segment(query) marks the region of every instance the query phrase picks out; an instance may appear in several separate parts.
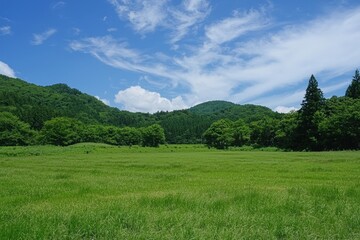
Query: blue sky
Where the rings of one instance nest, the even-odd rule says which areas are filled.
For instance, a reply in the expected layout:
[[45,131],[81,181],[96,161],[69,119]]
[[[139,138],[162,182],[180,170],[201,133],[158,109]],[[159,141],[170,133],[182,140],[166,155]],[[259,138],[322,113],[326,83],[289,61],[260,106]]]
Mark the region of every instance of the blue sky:
[[249,103],[262,105],[283,112],[300,107],[309,77],[314,74],[326,97],[343,95],[360,63],[360,2],[356,0],[265,0],[214,1],[208,0],[138,0],[54,1],[0,0],[0,73],[43,86],[58,83],[65,83],[84,92],[97,97],[107,104],[125,110],[146,112],[167,111],[186,108],[205,101],[214,100],[225,100],[243,104]]

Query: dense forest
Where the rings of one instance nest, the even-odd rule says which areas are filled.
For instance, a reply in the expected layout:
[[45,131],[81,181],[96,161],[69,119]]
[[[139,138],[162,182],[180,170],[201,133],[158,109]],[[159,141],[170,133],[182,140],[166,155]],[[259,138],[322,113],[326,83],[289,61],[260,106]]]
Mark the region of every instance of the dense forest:
[[68,145],[80,142],[100,142],[117,145],[133,145],[156,146],[162,143],[203,143],[216,148],[225,149],[231,146],[276,147],[289,150],[327,150],[360,149],[360,79],[358,69],[344,96],[325,99],[315,77],[311,76],[307,90],[300,110],[286,114],[279,114],[263,106],[249,105],[240,105],[223,101],[213,101],[200,104],[189,109],[169,112],[158,112],[154,114],[134,113],[107,106],[97,99],[70,87],[64,84],[58,84],[44,87],[31,84],[19,79],[15,79],[0,75],[0,145],[20,145],[43,144]]
[[265,117],[259,121],[254,121],[249,124],[245,122],[241,119],[234,121],[227,119],[222,119],[214,122],[206,131],[203,136],[206,144],[210,147],[225,149],[231,146],[238,146],[249,145],[263,147],[275,146],[282,149],[303,151],[302,150],[312,151],[333,150],[360,149],[360,80],[359,71],[356,70],[355,75],[344,97],[333,97],[329,99],[325,99],[316,79],[313,75],[311,76],[300,110],[285,114],[280,118]]

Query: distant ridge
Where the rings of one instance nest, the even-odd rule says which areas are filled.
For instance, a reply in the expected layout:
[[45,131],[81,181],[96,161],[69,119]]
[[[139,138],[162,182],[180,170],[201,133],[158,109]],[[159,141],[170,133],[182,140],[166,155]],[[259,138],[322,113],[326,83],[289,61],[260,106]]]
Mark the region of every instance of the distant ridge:
[[249,122],[259,120],[266,116],[276,118],[280,117],[280,114],[277,113],[266,107],[262,106],[249,104],[241,105],[226,101],[217,100],[215,101],[211,101],[202,103],[193,107],[188,110],[195,114],[201,115],[208,116],[215,121],[224,118],[226,118],[234,121],[240,118],[244,120],[245,122]]

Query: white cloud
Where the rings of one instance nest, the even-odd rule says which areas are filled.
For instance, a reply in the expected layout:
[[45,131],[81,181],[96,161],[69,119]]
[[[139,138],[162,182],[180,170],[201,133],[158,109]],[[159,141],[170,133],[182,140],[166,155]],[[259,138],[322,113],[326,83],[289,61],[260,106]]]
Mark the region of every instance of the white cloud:
[[4,27],[0,27],[0,35],[10,35],[11,33],[11,27],[9,26],[2,26]]
[[82,31],[78,28],[74,27],[72,29],[74,35],[76,35],[76,36],[80,34],[81,32]]
[[129,88],[118,92],[115,96],[115,102],[123,105],[124,109],[134,112],[146,112],[153,113],[159,111],[169,111],[188,108],[187,107],[182,98],[179,96],[170,100],[161,96],[159,93],[155,92],[148,91],[144,89],[139,86],[133,86]]
[[0,16],[0,19],[6,22],[11,23],[12,22],[9,18],[3,17]]
[[117,30],[117,28],[108,28],[107,31],[110,32],[116,32]]
[[154,31],[156,27],[163,24],[164,20],[166,17],[166,12],[164,8],[166,0],[159,0],[155,1],[147,0],[136,0],[132,1],[126,0],[108,0],[114,6],[116,11],[120,18],[125,18],[131,23],[133,28],[138,32],[144,33]]
[[274,109],[276,112],[283,113],[288,113],[292,111],[297,111],[298,109],[294,107],[278,106]]
[[[170,80],[177,86],[184,87],[189,90],[183,97],[187,105],[208,100],[221,99],[243,103],[247,102],[258,103],[274,108],[278,106],[296,106],[301,103],[304,92],[304,85],[313,73],[321,83],[321,88],[333,91],[342,87],[350,81],[334,84],[326,81],[332,78],[341,76],[360,66],[360,49],[357,44],[360,37],[360,7],[356,9],[329,14],[299,25],[287,26],[273,33],[268,32],[269,22],[263,11],[252,10],[244,14],[235,13],[232,17],[227,18],[206,27],[204,42],[199,45],[192,46],[189,51],[175,56],[153,53],[143,53],[129,48],[126,44],[109,37],[96,37],[70,43],[73,50],[91,54],[104,63],[116,68],[139,72],[144,75],[156,76]],[[279,92],[287,90],[291,86],[295,94],[283,94],[279,96]],[[189,8],[196,6],[189,4]],[[256,33],[256,38],[251,34]]]
[[[88,38],[78,41],[74,41],[70,43],[70,48],[75,51],[79,51],[91,54],[102,62],[115,68],[130,70],[131,71],[147,73],[163,77],[170,79],[176,79],[177,73],[172,71],[169,65],[165,65],[159,63],[152,57],[129,48],[125,42],[117,41],[113,37],[109,36],[99,37]],[[167,64],[171,62],[167,61]]]
[[54,10],[63,8],[66,4],[67,3],[63,1],[60,1],[56,2],[56,3],[52,5],[52,9],[54,9]]
[[115,10],[120,18],[129,21],[134,30],[142,34],[155,31],[159,27],[169,29],[171,33],[170,40],[171,43],[175,43],[181,40],[193,26],[203,21],[210,12],[211,8],[207,0],[185,0],[178,6],[169,6],[167,0],[160,0],[156,1],[148,0],[136,0],[132,1],[126,0],[108,0],[115,8]]
[[301,103],[305,95],[305,89],[301,89],[293,92],[285,92],[282,94],[271,95],[263,97],[258,98],[252,102],[255,104],[267,106],[271,108],[275,108],[279,106],[300,106]]
[[175,43],[181,40],[188,32],[193,26],[204,20],[206,16],[210,13],[211,9],[208,2],[205,0],[185,0],[183,3],[181,9],[177,8],[170,11],[173,21],[172,27],[173,31],[171,39],[171,43]]
[[108,35],[104,37],[92,38],[87,38],[80,41],[74,41],[70,43],[70,48],[75,51],[81,51],[92,55],[97,58],[101,61],[105,63],[114,67],[119,68],[125,69],[133,71],[137,71],[136,65],[142,60],[140,55],[134,50],[128,48],[126,43],[117,41]]
[[344,88],[350,84],[350,79],[346,79],[341,82],[337,84],[331,85],[321,88],[324,94],[329,94],[340,89],[343,89]]
[[264,15],[261,11],[253,10],[249,10],[251,11],[245,13],[235,12],[233,17],[225,19],[206,28],[206,35],[210,42],[214,44],[221,44],[235,39],[249,32],[258,30],[263,28],[267,26],[269,21]]
[[360,50],[357,46],[356,39],[360,39],[360,8],[353,11],[345,12],[328,16],[324,18],[317,19],[301,26],[295,26],[281,31],[273,35],[269,38],[251,41],[237,49],[238,53],[249,58],[245,63],[239,66],[239,70],[233,69],[228,69],[241,78],[246,79],[252,82],[251,86],[246,88],[235,96],[239,101],[256,98],[275,89],[284,88],[308,80],[311,74],[315,74],[318,79],[322,79],[322,77],[339,76],[354,69],[360,65]]
[[95,96],[95,98],[99,100],[105,104],[106,105],[110,106],[110,101],[106,99],[103,99],[98,96]]
[[31,43],[33,45],[40,45],[44,43],[44,41],[45,41],[57,32],[57,30],[55,29],[50,29],[42,33],[38,34],[33,34],[33,39]]
[[5,75],[9,77],[13,77],[14,78],[16,77],[15,74],[14,70],[11,68],[5,63],[1,61],[0,62],[0,74]]

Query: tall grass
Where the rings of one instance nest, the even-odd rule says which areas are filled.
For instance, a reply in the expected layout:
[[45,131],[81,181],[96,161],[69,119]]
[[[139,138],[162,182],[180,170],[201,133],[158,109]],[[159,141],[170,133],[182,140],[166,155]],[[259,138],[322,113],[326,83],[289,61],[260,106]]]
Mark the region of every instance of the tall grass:
[[184,145],[164,146],[160,148],[114,147],[105,145],[81,144],[68,147],[14,147],[0,148],[0,239],[290,239],[360,239],[360,152],[287,153],[281,152],[216,151],[199,146]]

